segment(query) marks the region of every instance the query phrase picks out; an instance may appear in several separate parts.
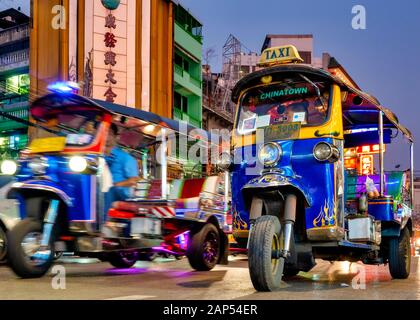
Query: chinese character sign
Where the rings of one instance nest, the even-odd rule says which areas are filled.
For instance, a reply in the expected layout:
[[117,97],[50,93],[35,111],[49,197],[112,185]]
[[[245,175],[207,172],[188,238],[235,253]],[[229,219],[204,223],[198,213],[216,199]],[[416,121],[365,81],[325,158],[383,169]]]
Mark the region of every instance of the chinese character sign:
[[113,29],[116,29],[116,19],[111,11],[105,18],[105,27],[109,29],[109,31],[105,33],[104,40],[105,46],[109,49],[104,55],[104,62],[108,69],[106,76],[105,83],[108,84],[108,88],[105,93],[106,101],[110,102],[114,102],[117,95],[113,90],[112,85],[118,84],[115,78],[115,74],[112,69],[117,63],[116,57],[117,57],[116,53],[111,50],[116,47],[117,40],[115,36],[112,32]]

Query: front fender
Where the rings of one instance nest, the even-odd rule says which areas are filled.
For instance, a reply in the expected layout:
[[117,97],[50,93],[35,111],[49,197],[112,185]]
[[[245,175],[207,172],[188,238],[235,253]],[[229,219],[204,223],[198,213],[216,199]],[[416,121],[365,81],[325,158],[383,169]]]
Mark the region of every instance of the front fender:
[[291,177],[287,177],[277,173],[268,173],[251,180],[245,185],[242,188],[242,192],[249,191],[255,189],[271,189],[288,187],[297,190],[302,195],[305,200],[307,208],[312,205],[312,198],[310,194],[306,188],[301,183],[298,178]]
[[66,205],[70,206],[74,205],[72,199],[61,189],[59,185],[51,181],[43,180],[29,180],[31,181],[19,182],[13,183],[10,189],[7,194],[7,198],[11,199],[15,199],[19,195],[27,197],[28,192],[31,193],[35,192],[51,194],[58,196]]

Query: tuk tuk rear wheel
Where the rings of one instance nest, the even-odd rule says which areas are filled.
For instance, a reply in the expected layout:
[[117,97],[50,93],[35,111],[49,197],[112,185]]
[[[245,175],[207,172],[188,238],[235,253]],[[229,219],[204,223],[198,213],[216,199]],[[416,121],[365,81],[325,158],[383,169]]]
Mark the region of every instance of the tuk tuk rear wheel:
[[109,254],[108,259],[109,263],[116,268],[131,268],[138,261],[139,257],[138,253],[136,252],[113,252]]
[[273,257],[273,251],[281,251],[279,237],[280,237],[281,225],[279,219],[274,216],[267,215],[257,218],[250,234],[248,254],[248,260],[250,276],[254,287],[257,291],[272,291],[280,287],[285,261],[283,257],[277,259]]
[[389,243],[389,268],[391,275],[394,279],[407,279],[410,273],[411,261],[411,252],[410,235],[409,230],[405,228],[401,233],[400,237],[396,237],[390,238]]
[[36,278],[41,277],[47,273],[53,263],[54,255],[54,232],[52,232],[49,247],[45,250],[47,255],[46,258],[36,259],[35,254],[40,253],[39,249],[42,236],[43,228],[42,222],[37,220],[27,218],[19,222],[13,229],[8,232],[8,241],[9,245],[8,260],[9,264],[14,272],[20,277],[25,278]]
[[206,223],[199,231],[195,233],[191,233],[186,254],[189,262],[192,268],[198,271],[207,271],[211,270],[215,267],[219,260],[221,248],[220,236],[219,231],[216,226],[211,223]]

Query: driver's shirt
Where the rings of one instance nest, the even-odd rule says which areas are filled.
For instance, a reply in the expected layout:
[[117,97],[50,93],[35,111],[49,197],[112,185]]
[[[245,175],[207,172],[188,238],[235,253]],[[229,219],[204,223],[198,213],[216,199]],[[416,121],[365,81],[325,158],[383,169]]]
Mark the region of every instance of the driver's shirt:
[[[112,176],[112,179],[114,184],[134,177],[138,177],[139,173],[138,165],[136,159],[128,153],[119,147],[114,147],[112,150],[110,155],[105,158]],[[132,188],[128,187],[116,187],[125,194],[128,199],[131,195]]]

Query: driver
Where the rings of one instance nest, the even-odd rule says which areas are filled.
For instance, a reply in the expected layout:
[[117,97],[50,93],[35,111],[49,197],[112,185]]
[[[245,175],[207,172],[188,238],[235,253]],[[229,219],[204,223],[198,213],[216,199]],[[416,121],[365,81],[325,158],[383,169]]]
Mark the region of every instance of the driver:
[[110,127],[109,133],[105,149],[106,161],[112,176],[113,185],[105,195],[104,222],[105,222],[108,212],[114,201],[122,201],[131,197],[133,193],[133,188],[139,179],[138,175],[139,171],[138,165],[136,159],[117,145],[118,132],[118,128],[113,122]]

